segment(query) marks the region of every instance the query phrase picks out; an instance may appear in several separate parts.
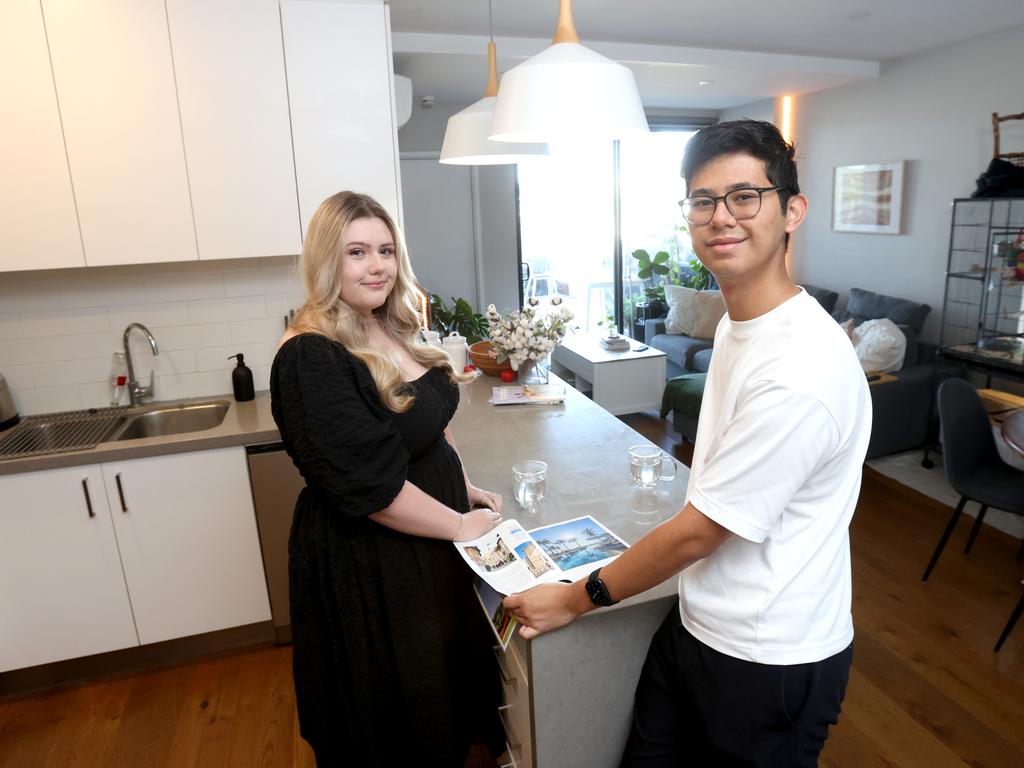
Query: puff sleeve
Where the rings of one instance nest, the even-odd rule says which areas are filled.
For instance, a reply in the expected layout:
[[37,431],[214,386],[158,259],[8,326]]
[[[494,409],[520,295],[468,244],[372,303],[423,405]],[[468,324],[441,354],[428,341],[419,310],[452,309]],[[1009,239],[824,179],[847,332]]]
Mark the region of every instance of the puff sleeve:
[[380,402],[378,393],[368,369],[339,343],[315,334],[305,334],[287,341],[278,351],[271,374],[272,412],[286,448],[311,490],[322,497],[340,512],[352,517],[360,517],[379,511],[392,503],[405,482],[409,457],[388,412]]

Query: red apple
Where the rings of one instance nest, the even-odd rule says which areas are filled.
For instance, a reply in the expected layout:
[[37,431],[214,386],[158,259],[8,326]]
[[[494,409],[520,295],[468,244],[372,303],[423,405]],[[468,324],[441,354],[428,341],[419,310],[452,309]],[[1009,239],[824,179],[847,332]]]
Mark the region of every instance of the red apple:
[[500,377],[503,381],[508,383],[516,380],[517,376],[515,371],[509,369],[505,369],[500,372]]

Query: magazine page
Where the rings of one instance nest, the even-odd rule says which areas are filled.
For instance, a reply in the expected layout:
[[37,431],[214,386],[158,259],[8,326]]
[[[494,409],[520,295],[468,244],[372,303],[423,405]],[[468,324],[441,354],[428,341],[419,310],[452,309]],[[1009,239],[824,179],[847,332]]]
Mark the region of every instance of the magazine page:
[[507,520],[485,535],[473,540],[453,543],[477,576],[499,593],[506,595],[523,590],[542,582],[561,579],[561,573],[548,556],[535,543],[516,520]]
[[573,581],[586,577],[595,569],[605,565],[627,549],[628,544],[591,516],[587,515],[567,521],[531,530],[529,534],[538,547],[554,564],[559,573],[558,578]]
[[479,577],[474,579],[474,590],[489,620],[490,625],[502,649],[506,649],[518,624],[517,620],[503,605],[504,596],[492,588]]
[[565,386],[558,384],[550,384],[546,385],[514,386],[496,386],[492,388],[492,395],[489,401],[492,405],[555,404],[563,402],[565,398]]

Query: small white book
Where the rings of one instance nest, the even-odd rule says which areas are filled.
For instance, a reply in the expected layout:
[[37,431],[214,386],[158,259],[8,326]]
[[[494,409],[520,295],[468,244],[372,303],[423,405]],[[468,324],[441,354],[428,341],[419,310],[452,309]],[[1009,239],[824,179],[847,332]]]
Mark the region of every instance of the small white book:
[[513,386],[492,387],[492,396],[489,402],[494,405],[558,404],[565,400],[565,389],[564,385],[549,384],[549,385]]

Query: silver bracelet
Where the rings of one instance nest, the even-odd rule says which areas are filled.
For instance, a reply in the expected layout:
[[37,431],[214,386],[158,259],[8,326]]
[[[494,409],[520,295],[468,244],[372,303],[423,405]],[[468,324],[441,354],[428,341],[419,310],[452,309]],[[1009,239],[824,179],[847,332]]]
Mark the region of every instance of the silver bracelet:
[[459,516],[459,523],[457,531],[452,540],[453,542],[458,540],[462,532],[464,524],[465,516],[461,513],[457,513]]

